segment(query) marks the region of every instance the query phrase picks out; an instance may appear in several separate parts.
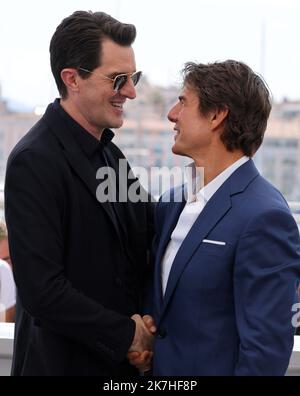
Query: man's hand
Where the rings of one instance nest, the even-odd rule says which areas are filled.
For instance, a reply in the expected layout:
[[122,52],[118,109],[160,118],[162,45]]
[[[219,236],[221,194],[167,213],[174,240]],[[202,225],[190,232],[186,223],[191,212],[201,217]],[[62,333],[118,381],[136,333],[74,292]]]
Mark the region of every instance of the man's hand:
[[[134,321],[135,321],[136,325],[135,335],[131,346],[129,350],[129,352],[140,352],[140,353],[147,350],[150,351],[152,350],[153,338],[153,336],[143,320],[140,315],[136,314],[131,317]],[[150,321],[148,318],[148,323],[150,323]],[[150,328],[152,325],[151,323]]]
[[152,363],[153,352],[151,351],[147,351],[147,350],[141,353],[137,352],[130,352],[126,355],[128,359],[130,364],[134,366],[138,369],[140,373],[142,373],[151,369]]
[[144,315],[143,318],[142,318],[146,326],[150,332],[154,335],[156,331],[156,328],[153,317],[149,315]]
[[135,339],[137,335],[137,328],[140,324],[140,320],[142,319],[143,325],[143,330],[145,325],[149,335],[149,331],[152,335],[156,332],[156,327],[153,319],[150,315],[146,315],[142,318],[138,315],[133,315],[132,318],[136,323],[136,333],[131,347],[127,355],[129,362],[137,368],[138,368],[140,372],[145,372],[151,368],[151,363],[153,355],[152,348],[153,336],[151,342],[151,348],[149,349],[145,348],[144,350],[140,351],[132,348],[136,348]]

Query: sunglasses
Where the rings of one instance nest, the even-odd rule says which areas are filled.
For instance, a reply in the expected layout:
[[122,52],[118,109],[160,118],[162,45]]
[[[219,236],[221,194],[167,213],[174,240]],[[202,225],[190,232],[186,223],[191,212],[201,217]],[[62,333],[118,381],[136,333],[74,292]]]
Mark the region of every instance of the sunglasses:
[[141,71],[137,71],[133,73],[125,73],[117,75],[113,78],[111,78],[102,74],[95,72],[79,67],[78,70],[93,74],[98,75],[113,82],[113,90],[116,91],[122,89],[130,77],[132,81],[134,86],[136,86],[139,81],[142,74],[142,72]]

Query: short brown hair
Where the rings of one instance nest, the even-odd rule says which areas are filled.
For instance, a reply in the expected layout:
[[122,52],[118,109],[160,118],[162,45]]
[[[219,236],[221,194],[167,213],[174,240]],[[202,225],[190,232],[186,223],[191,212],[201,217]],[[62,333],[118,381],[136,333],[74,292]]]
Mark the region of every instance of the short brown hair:
[[242,150],[245,155],[251,156],[255,153],[262,143],[268,119],[271,109],[271,96],[266,84],[260,75],[254,73],[251,68],[244,63],[232,60],[225,61],[206,64],[198,64],[191,62],[186,63],[183,71],[184,83],[197,92],[199,99],[199,109],[201,114],[206,115],[212,110],[223,109],[228,109],[228,114],[224,123],[224,128],[221,138],[227,150],[232,151],[238,149]]
[[[130,46],[136,38],[136,29],[134,25],[130,24],[125,24],[120,22],[104,12],[76,11],[71,15],[64,19],[57,28],[51,40],[50,47],[50,56],[52,72],[59,92],[64,99],[67,95],[67,90],[65,85],[61,78],[60,74],[63,69],[68,67],[79,69],[80,67],[92,71],[101,64],[101,58],[98,57],[101,52],[102,40],[108,38],[120,45],[126,46]],[[84,78],[89,78],[91,75],[78,69],[78,73]]]

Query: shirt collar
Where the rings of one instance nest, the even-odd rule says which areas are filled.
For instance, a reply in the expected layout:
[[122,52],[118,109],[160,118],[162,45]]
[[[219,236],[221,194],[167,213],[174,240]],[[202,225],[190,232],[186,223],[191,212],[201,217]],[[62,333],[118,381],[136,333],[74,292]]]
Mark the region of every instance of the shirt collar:
[[197,194],[203,188],[204,184],[204,171],[202,167],[196,167],[195,163],[193,162],[186,165],[185,170],[186,177],[187,183],[187,203],[190,203],[195,201],[198,200]]
[[88,157],[90,157],[97,151],[102,151],[103,147],[107,145],[114,137],[114,133],[108,128],[104,130],[101,136],[100,140],[97,139],[92,135],[72,118],[63,108],[60,104],[60,100],[56,99],[53,104],[54,109],[59,112],[62,117],[67,123],[68,127],[78,144],[83,150]]
[[205,205],[214,194],[221,186],[231,175],[236,170],[251,158],[244,156],[238,160],[228,167],[205,186],[204,185],[204,168],[196,167],[194,163],[191,163],[186,166],[187,172],[186,171],[187,179],[187,185],[188,189],[187,194],[187,203],[190,203],[196,200],[201,202],[202,200]]

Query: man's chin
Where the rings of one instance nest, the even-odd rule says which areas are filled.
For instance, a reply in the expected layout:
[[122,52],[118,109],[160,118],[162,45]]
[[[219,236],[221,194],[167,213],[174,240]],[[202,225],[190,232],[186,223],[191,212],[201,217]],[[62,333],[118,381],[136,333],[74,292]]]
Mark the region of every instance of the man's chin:
[[172,148],[172,150],[173,154],[186,157],[190,157],[184,150],[179,148],[180,147],[176,147],[176,143]]
[[122,119],[120,119],[120,120],[112,122],[111,123],[110,128],[112,129],[116,129],[120,128],[123,124],[124,120]]
[[185,155],[176,144],[176,142],[172,147],[172,152],[177,155]]

